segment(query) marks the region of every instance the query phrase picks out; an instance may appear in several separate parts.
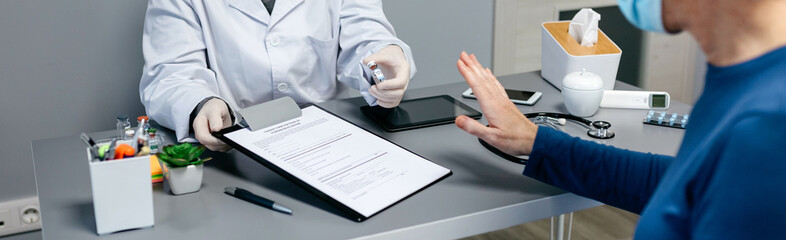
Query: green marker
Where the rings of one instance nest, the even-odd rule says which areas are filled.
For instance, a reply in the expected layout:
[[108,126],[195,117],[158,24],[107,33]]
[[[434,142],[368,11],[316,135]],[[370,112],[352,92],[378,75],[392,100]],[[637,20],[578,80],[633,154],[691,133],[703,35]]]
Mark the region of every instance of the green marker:
[[98,154],[100,158],[101,159],[103,160],[106,152],[109,151],[110,145],[111,144],[106,144],[102,146],[98,149]]

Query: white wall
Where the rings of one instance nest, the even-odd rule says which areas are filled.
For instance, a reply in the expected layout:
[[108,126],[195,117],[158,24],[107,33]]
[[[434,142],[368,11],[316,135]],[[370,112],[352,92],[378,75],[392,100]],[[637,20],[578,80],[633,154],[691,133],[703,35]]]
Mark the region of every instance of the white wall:
[[[505,75],[536,70],[540,70],[541,48],[541,36],[540,23],[547,21],[558,21],[559,11],[589,7],[603,7],[616,5],[616,0],[555,0],[549,1],[527,0],[497,0],[495,8],[495,25],[493,59],[493,67],[495,74]],[[688,34],[672,35],[648,33],[644,35],[645,43],[643,51],[644,57],[641,68],[641,78],[637,82],[644,89],[665,91],[669,92],[673,99],[693,105],[702,85],[695,82],[699,79],[703,83],[703,61],[695,42]],[[622,49],[624,55],[626,49]]]
[[616,0],[552,0],[548,1],[530,0],[497,0],[495,8],[495,23],[493,59],[495,74],[504,75],[539,70],[541,57],[541,23],[548,21],[558,21],[560,10],[573,9],[579,9],[585,7],[595,7],[612,6],[616,4]]
[[657,91],[665,91],[669,93],[672,99],[689,104],[694,104],[703,87],[704,75],[706,68],[705,61],[697,43],[688,33],[684,32],[676,35],[649,33],[645,37],[649,41],[645,49],[646,57],[642,63],[643,75],[641,87],[645,89]]

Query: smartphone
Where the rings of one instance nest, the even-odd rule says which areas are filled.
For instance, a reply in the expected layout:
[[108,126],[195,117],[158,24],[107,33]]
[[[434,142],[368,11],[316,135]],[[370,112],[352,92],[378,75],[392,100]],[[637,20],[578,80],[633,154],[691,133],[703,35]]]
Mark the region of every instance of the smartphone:
[[[518,90],[505,89],[508,96],[511,101],[518,104],[529,105],[534,105],[541,98],[542,94],[541,92],[537,92]],[[463,97],[468,98],[476,98],[473,93],[471,87],[462,94]]]

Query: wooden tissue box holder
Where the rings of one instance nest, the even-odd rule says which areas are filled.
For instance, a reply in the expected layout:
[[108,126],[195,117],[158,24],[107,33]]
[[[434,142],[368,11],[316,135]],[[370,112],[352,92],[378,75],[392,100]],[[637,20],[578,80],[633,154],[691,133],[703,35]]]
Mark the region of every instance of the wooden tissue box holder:
[[559,21],[557,22],[546,22],[542,24],[542,53],[541,57],[542,68],[541,73],[542,77],[561,90],[563,78],[569,73],[581,71],[583,68],[600,76],[604,83],[604,90],[613,90],[615,82],[622,50],[599,29],[598,37],[598,41],[594,46],[590,47],[581,46],[568,32],[570,21]]

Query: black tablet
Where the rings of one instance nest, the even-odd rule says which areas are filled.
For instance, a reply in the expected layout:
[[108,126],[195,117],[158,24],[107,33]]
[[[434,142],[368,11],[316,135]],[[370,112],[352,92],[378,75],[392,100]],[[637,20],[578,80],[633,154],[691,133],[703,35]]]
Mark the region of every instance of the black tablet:
[[482,115],[480,112],[447,95],[436,96],[402,101],[399,106],[392,108],[385,108],[378,106],[364,106],[360,108],[363,114],[377,122],[384,130],[391,132],[418,128],[450,123],[453,123],[456,117],[460,115],[465,115],[478,120]]

